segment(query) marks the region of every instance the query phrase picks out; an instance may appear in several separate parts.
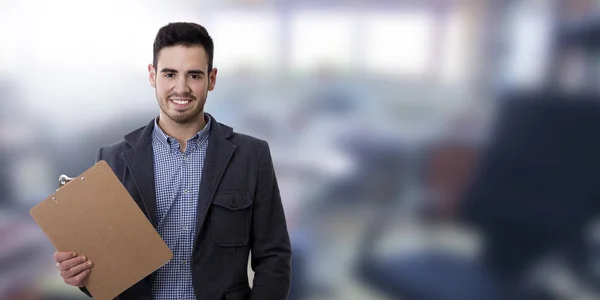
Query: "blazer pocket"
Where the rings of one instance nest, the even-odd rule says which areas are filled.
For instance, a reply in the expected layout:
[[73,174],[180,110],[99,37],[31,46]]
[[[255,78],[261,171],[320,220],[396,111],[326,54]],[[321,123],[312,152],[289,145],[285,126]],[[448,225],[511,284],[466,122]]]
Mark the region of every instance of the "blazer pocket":
[[251,288],[248,286],[242,286],[240,287],[228,290],[225,293],[225,299],[228,300],[248,300],[249,297],[251,292]]
[[225,247],[233,247],[242,246],[248,244],[250,235],[251,219],[251,213],[253,201],[249,194],[240,192],[230,192],[215,195],[213,202],[212,222],[213,240],[217,245]]

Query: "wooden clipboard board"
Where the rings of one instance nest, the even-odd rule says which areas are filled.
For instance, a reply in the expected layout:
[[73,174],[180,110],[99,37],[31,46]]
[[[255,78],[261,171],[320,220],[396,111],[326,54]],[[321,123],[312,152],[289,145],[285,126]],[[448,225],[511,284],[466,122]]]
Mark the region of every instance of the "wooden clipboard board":
[[84,255],[94,263],[90,273],[84,282],[85,286],[96,300],[111,300],[171,260],[173,256],[171,251],[105,161],[100,161],[31,209],[30,214],[58,251],[74,251],[79,255]]

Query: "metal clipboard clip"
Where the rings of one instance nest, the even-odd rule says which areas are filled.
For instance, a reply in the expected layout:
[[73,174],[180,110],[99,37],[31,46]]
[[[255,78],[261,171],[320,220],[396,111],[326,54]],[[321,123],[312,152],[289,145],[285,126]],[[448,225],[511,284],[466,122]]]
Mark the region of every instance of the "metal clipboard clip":
[[71,181],[75,179],[70,177],[69,177],[66,175],[63,174],[59,176],[58,182],[58,186],[57,190],[58,190],[64,186]]

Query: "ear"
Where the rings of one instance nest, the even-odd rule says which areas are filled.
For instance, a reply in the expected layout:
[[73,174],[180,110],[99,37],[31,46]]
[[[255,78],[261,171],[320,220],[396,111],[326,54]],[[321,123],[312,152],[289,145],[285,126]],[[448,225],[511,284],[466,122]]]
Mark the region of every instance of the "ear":
[[209,73],[209,82],[208,91],[212,91],[214,89],[216,82],[217,72],[218,72],[217,68],[213,68]]
[[155,67],[151,64],[148,64],[149,79],[150,85],[154,88],[156,88],[156,71]]

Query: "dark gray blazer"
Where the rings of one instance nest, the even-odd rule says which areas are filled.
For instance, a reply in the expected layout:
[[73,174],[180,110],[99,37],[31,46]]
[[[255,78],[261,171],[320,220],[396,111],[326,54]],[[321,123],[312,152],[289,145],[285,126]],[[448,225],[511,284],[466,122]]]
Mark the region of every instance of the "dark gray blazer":
[[[242,134],[235,133],[231,127],[219,123],[210,115],[213,122],[199,192],[197,222],[193,254],[193,282],[196,299],[207,300],[282,300],[287,298],[291,282],[291,247],[284,213],[269,147],[265,141]],[[98,150],[97,161],[103,160],[107,162],[141,209],[156,228],[156,199],[153,160],[152,135],[154,123],[153,119],[148,125],[126,135],[124,140]],[[151,299],[152,274],[120,295],[117,300]],[[249,286],[247,273],[248,259],[251,253],[251,266],[255,272],[252,290]]]

